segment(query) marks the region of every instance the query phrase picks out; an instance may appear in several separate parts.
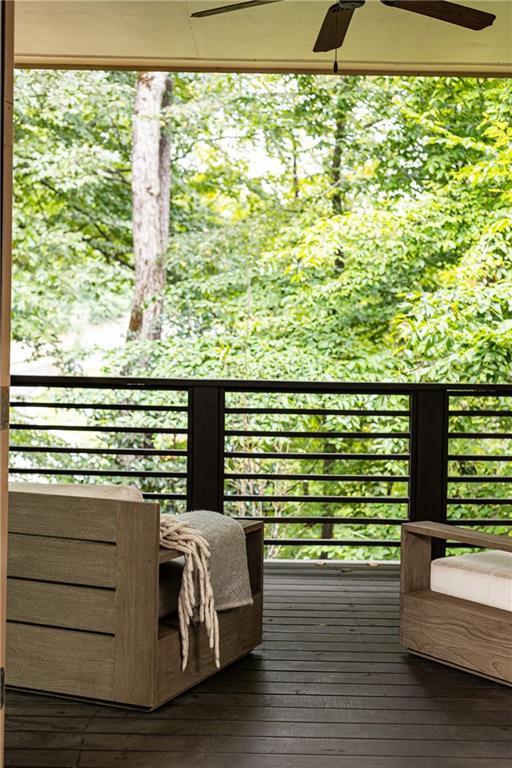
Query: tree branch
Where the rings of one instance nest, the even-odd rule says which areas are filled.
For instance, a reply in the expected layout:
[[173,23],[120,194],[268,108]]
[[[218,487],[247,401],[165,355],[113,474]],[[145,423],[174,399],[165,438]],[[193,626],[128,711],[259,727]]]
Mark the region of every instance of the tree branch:
[[[106,232],[105,233],[96,220],[91,220],[90,213],[75,203],[70,202],[68,197],[66,204],[71,208],[82,215],[87,220],[90,222],[99,234],[101,238],[107,242],[111,242],[111,239]],[[115,261],[122,266],[133,270],[133,266],[128,262],[122,259],[119,254],[108,252],[96,244],[92,246],[101,253],[105,258],[109,262]],[[58,195],[60,194],[57,189],[46,180],[42,179],[40,181],[41,185],[50,190],[53,194]],[[86,238],[90,243],[94,239],[90,236]]]

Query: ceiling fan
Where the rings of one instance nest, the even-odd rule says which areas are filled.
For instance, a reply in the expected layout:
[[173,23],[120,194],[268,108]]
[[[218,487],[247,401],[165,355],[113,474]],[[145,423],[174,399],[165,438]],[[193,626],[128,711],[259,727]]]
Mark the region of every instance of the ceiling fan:
[[[445,0],[380,0],[384,5],[408,11],[474,30],[480,30],[492,25],[495,19],[495,15]],[[343,43],[353,16],[354,11],[364,5],[365,0],[339,0],[330,6],[325,17],[313,49],[314,52],[324,52],[339,48]],[[226,13],[257,6],[280,2],[282,0],[248,0],[194,13],[190,16],[197,18]]]

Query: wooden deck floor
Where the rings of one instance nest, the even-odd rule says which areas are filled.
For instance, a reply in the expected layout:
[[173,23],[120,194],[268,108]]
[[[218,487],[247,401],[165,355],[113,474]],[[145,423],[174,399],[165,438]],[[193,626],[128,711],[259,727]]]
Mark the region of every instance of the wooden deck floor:
[[154,713],[144,714],[11,692],[8,696],[8,766],[64,768],[312,768],[512,768],[512,689],[415,658],[403,652],[398,645],[398,579],[377,569],[353,574],[326,572],[316,567],[311,574],[270,573],[266,579],[265,645],[244,660]]

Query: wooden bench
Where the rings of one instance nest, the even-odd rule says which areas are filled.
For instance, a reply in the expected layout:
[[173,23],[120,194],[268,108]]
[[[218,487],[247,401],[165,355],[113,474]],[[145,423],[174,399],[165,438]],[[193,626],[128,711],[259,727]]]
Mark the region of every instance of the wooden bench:
[[[181,647],[177,623],[172,617],[158,620],[159,565],[179,556],[177,552],[159,548],[159,505],[154,503],[19,492],[10,492],[8,579],[7,685],[14,687],[149,709],[159,706],[217,671],[201,625],[191,630],[189,660],[186,671],[181,672]],[[263,527],[261,523],[244,523],[254,605],[219,613],[221,668],[231,664],[261,643]]]
[[432,539],[449,540],[487,549],[512,553],[512,537],[482,533],[474,530],[426,521],[402,524],[400,636],[400,643],[413,653],[512,686],[512,612],[431,589]]

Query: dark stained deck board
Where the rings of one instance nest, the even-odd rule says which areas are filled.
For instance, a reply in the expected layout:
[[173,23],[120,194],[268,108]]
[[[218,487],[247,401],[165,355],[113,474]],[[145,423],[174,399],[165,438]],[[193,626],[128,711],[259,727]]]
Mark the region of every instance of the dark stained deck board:
[[388,572],[334,573],[312,568],[309,575],[302,568],[296,579],[289,571],[266,574],[264,645],[246,658],[155,712],[144,713],[9,691],[7,702],[7,768],[179,768],[341,768],[512,768],[512,689],[404,653],[398,643],[398,577]]
[[38,750],[34,755],[32,762],[27,764],[19,751],[9,766],[24,768],[93,768],[225,768],[230,765],[240,768],[438,768],[510,768],[510,758],[445,758],[417,757],[413,759],[409,757],[353,756],[324,755],[320,756],[294,755],[230,754],[180,753],[176,752],[171,755],[165,752],[139,752],[132,749],[129,754],[90,750],[81,752],[63,751],[56,756],[54,750]]
[[446,756],[464,758],[477,757],[502,759],[511,757],[511,742],[484,739],[474,740],[447,738],[405,739],[392,733],[390,737],[377,733],[375,738],[366,736],[352,738],[342,734],[336,738],[309,736],[271,736],[256,734],[251,736],[206,734],[204,730],[199,734],[190,734],[184,729],[184,734],[170,733],[62,733],[26,732],[10,735],[11,748],[15,749],[18,743],[26,749],[56,749],[89,751],[98,750],[109,752],[163,752],[170,756],[177,752],[197,752],[209,755],[214,753],[232,755],[255,753],[265,755],[328,755],[420,757],[442,758]]

